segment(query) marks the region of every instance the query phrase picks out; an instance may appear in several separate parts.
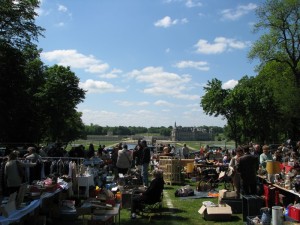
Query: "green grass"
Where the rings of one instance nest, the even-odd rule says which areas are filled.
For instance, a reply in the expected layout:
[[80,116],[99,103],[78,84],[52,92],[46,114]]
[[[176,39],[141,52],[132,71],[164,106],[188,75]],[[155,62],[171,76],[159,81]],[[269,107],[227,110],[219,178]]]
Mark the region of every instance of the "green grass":
[[[179,198],[174,195],[175,191],[183,185],[165,185],[164,194],[162,214],[160,215],[152,215],[150,222],[151,224],[162,225],[180,225],[184,224],[193,225],[197,225],[201,224],[206,225],[217,225],[221,224],[234,225],[244,225],[242,218],[242,214],[233,214],[231,220],[226,222],[212,221],[208,221],[204,220],[203,216],[198,213],[203,201],[211,201],[217,204],[218,198],[208,198],[183,200]],[[136,220],[130,219],[130,209],[121,209],[121,225],[132,225],[149,224],[149,217],[142,217],[138,216]],[[185,184],[191,185],[191,187],[195,188],[196,182],[189,182]],[[167,203],[168,199],[172,203],[173,207],[172,208],[168,207]]]

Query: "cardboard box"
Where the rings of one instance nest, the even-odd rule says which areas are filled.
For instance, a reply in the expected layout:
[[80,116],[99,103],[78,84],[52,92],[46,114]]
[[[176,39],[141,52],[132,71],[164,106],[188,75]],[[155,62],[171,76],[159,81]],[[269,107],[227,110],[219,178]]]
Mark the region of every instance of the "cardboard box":
[[231,220],[232,211],[230,206],[226,204],[224,205],[226,206],[220,206],[216,207],[210,206],[207,207],[203,205],[202,206],[198,211],[198,213],[202,214],[205,220],[214,221],[226,221]]

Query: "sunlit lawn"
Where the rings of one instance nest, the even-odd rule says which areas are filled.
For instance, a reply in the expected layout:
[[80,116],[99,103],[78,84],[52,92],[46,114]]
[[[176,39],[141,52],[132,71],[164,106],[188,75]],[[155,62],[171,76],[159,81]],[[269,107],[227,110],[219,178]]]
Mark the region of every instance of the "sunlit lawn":
[[[162,214],[153,215],[150,220],[150,224],[179,225],[185,224],[192,225],[197,225],[201,224],[205,225],[209,225],[216,224],[214,225],[223,224],[243,225],[242,214],[233,214],[231,220],[226,222],[216,221],[207,221],[203,219],[202,215],[199,214],[198,211],[202,205],[202,201],[211,201],[217,204],[217,198],[208,198],[183,200],[180,198],[174,196],[175,191],[183,185],[166,185],[164,192],[164,198]],[[130,219],[130,209],[121,209],[121,225],[129,225],[145,224],[149,224],[149,217],[140,217],[139,215],[137,219]],[[173,206],[172,208],[166,204],[169,198]],[[187,183],[194,188],[195,188],[195,183]]]

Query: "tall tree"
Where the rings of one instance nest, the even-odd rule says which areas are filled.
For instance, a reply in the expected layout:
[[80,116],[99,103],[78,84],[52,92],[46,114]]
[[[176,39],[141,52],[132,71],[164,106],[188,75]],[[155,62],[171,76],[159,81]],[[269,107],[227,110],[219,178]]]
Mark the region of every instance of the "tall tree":
[[40,0],[22,0],[18,1],[6,0],[1,0],[0,5],[0,39],[13,47],[23,49],[25,46],[32,45],[34,41],[37,41],[39,36],[41,36],[44,29],[39,26],[35,25],[35,18],[37,14],[35,10],[39,5]]
[[[69,127],[78,127],[83,129],[82,120],[81,122],[80,115],[75,110],[78,104],[83,101],[85,95],[85,91],[79,87],[79,79],[75,75],[70,69],[71,68],[55,65],[54,66],[47,68],[45,72],[45,77],[46,81],[44,85],[40,88],[40,92],[36,94],[36,97],[42,102],[45,118],[47,122],[47,136],[49,139],[49,141],[66,142],[70,141],[68,136],[68,140],[65,139],[66,135],[66,130],[69,130]],[[71,123],[77,123],[72,125]]]
[[299,64],[300,56],[300,0],[268,0],[256,10],[259,21],[255,26],[255,32],[263,29],[264,33],[259,40],[255,42],[249,54],[250,59],[258,58],[261,63],[260,68],[270,61],[274,61],[288,65],[293,73],[298,87],[300,87],[300,68]]
[[233,98],[233,94],[231,98],[227,98],[230,94],[231,90],[227,90],[222,88],[222,82],[215,78],[211,80],[213,81],[208,81],[207,87],[204,87],[205,95],[202,97],[200,105],[203,107],[203,110],[207,115],[222,116],[225,120],[226,118],[231,134],[230,138],[234,139],[236,144],[240,142],[240,135],[238,135],[238,121],[237,119],[239,111],[239,107],[242,105],[238,103],[238,98]]

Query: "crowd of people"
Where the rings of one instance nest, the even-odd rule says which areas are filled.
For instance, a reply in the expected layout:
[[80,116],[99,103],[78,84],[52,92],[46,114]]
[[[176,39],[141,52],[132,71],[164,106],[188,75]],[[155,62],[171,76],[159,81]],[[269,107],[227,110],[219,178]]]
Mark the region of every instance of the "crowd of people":
[[207,148],[201,148],[199,154],[196,154],[195,159],[196,160],[208,161],[206,160],[214,161],[221,164],[227,164],[229,168],[233,183],[238,197],[242,194],[249,195],[253,195],[257,194],[258,181],[257,176],[259,171],[266,172],[266,167],[267,161],[277,161],[281,163],[293,165],[294,170],[298,171],[300,167],[298,162],[300,158],[300,142],[293,145],[288,143],[284,143],[280,145],[275,149],[271,149],[269,145],[262,145],[250,143],[247,145],[238,146],[236,149],[230,150],[222,150],[222,148],[218,148],[214,150],[209,149],[209,145]]

